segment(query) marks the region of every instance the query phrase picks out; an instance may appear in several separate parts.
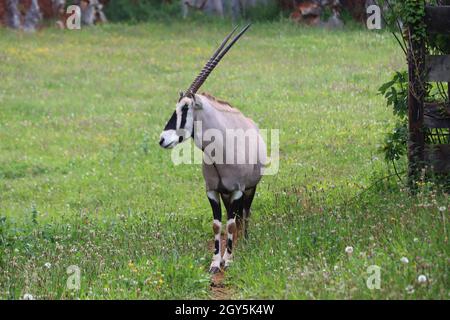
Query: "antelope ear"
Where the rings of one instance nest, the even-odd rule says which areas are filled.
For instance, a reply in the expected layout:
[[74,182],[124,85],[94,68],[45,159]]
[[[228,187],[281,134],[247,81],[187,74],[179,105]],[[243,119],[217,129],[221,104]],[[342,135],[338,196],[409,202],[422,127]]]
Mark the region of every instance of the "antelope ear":
[[184,92],[180,91],[179,93],[179,97],[178,102],[182,100],[181,99],[184,97]]

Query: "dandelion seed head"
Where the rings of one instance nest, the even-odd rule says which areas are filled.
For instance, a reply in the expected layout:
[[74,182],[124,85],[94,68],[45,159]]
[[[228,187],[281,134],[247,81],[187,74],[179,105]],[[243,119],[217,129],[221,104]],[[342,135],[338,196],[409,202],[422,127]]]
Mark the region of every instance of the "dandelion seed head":
[[349,255],[351,255],[353,252],[353,248],[352,246],[348,246],[345,248],[345,252]]
[[407,264],[409,263],[409,259],[406,257],[402,257],[400,260],[402,263]]
[[419,275],[417,279],[418,282],[422,284],[427,282],[427,277],[424,275]]
[[33,295],[32,295],[28,293],[26,293],[25,295],[24,293],[23,300],[34,300],[34,299]]

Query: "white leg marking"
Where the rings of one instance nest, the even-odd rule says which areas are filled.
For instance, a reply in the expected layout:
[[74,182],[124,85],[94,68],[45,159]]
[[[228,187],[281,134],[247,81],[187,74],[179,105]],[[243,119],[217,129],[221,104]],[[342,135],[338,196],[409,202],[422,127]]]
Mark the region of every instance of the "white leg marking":
[[[220,268],[221,260],[221,236],[220,238],[221,232],[221,222],[218,220],[214,220],[213,224],[214,232],[215,230],[214,241],[214,247],[216,251],[218,248],[218,252],[215,251],[210,268],[211,269],[216,268]],[[218,247],[216,247],[216,243],[218,243]]]
[[236,200],[242,197],[243,193],[242,191],[238,190],[239,191],[234,191],[232,194],[230,202],[231,203],[235,200]]
[[223,257],[223,262],[225,267],[228,267],[232,262],[233,258],[232,251],[231,254],[228,250],[228,244],[230,241],[232,245],[233,241],[233,234],[232,229],[237,227],[236,226],[235,223],[235,219],[233,218],[234,219],[229,219],[227,222],[227,249]]
[[217,203],[221,202],[220,201],[219,194],[217,191],[207,191],[207,197],[212,200],[213,200]]
[[[214,242],[214,252],[212,260],[210,267],[210,272],[215,272],[219,271],[221,262],[221,241],[220,237],[221,233],[221,221],[217,219],[213,219]],[[220,205],[220,194],[216,191],[208,191],[207,196],[210,200],[210,201]],[[219,219],[220,215],[218,217],[215,211],[214,217]]]
[[[224,255],[222,261],[224,263],[224,267],[227,268],[232,263],[233,259],[232,251],[233,239],[233,233],[235,232],[236,228],[236,223],[235,218],[232,218],[227,220],[227,249]],[[239,190],[238,191],[234,191],[231,196],[230,203],[233,206],[233,202],[239,199],[243,196],[243,192]],[[229,250],[229,245],[231,248],[231,250]]]

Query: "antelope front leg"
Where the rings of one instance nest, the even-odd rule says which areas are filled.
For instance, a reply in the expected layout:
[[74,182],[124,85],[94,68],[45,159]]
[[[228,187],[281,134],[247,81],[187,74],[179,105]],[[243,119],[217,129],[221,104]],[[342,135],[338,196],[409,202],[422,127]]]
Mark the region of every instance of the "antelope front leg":
[[229,267],[232,262],[233,257],[232,253],[233,241],[233,237],[236,232],[236,215],[242,216],[243,204],[243,191],[236,191],[232,193],[229,206],[227,209],[227,248],[225,253],[223,257],[223,261],[225,269]]
[[215,191],[208,191],[207,194],[213,213],[213,220],[214,242],[214,253],[211,265],[209,271],[211,273],[216,273],[220,271],[221,259],[221,220],[222,216],[221,209],[219,193]]

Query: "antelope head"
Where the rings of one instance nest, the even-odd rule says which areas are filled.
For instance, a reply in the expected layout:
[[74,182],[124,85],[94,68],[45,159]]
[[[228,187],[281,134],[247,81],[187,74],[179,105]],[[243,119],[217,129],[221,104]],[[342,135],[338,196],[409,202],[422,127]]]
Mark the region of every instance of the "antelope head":
[[194,110],[201,108],[200,102],[196,100],[196,94],[198,90],[210,74],[225,55],[234,44],[247,30],[251,26],[248,24],[234,37],[232,41],[228,43],[228,41],[237,29],[237,27],[227,36],[205,65],[199,74],[192,83],[186,92],[181,92],[174,112],[165,127],[160,136],[160,146],[164,148],[171,148],[193,136],[194,126]]

